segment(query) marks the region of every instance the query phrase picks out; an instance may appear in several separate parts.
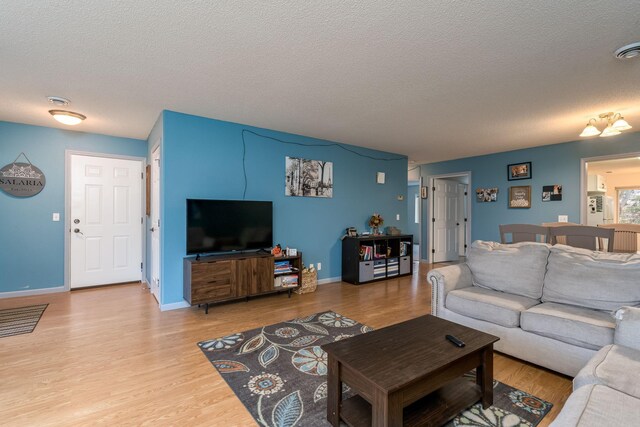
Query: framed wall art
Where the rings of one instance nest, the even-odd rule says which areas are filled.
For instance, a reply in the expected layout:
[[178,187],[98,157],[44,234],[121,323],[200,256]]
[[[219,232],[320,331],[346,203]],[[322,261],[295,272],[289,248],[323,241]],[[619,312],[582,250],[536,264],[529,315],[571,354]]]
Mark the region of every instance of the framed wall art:
[[531,208],[531,186],[515,186],[509,188],[509,208]]
[[542,195],[542,202],[557,201],[562,201],[562,185],[551,185],[549,186],[543,186]]
[[532,179],[532,162],[525,162],[523,163],[512,164],[508,165],[508,181],[527,179]]
[[496,187],[492,188],[480,188],[476,189],[476,201],[480,203],[489,202],[497,202],[498,188]]

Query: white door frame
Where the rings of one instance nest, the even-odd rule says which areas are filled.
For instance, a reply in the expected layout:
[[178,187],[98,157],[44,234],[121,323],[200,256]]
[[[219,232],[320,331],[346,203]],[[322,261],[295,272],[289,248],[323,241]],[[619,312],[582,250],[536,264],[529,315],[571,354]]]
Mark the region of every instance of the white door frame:
[[[159,172],[158,181],[159,191],[158,210],[159,208],[158,216],[160,217],[161,210],[162,186],[162,155],[161,136],[154,143],[150,151],[150,162],[153,162],[153,157],[155,152],[158,151],[160,163],[158,168]],[[157,300],[159,306],[162,306],[162,293],[163,295],[162,286],[163,285],[162,278],[161,260],[159,264],[158,267],[159,294]],[[153,281],[153,261],[154,257],[153,250],[153,241],[149,242],[151,248],[150,253],[150,259],[148,260],[149,278]],[[162,254],[162,237],[163,235],[162,218],[160,218],[161,224],[158,237],[159,243],[158,252],[159,250],[158,258],[160,261]],[[153,201],[151,201],[151,209],[153,209]],[[150,290],[152,286],[150,282],[148,285]],[[151,171],[153,171],[153,165],[151,165]],[[152,182],[150,186],[154,186]],[[148,229],[145,226],[145,231]],[[151,213],[150,219],[153,215]],[[145,281],[146,279],[146,273],[145,275]]]
[[[466,241],[471,242],[472,206],[472,197],[471,193],[472,183],[472,171],[465,171],[463,172],[459,172],[435,175],[431,175],[427,177],[427,181],[429,184],[428,189],[427,218],[426,216],[428,238],[426,239],[427,261],[432,264],[433,260],[433,256],[432,252],[433,244],[433,221],[431,220],[433,213],[433,207],[434,199],[433,195],[434,179],[441,179],[463,177],[468,177],[467,200],[467,221],[465,226],[466,228]],[[423,239],[424,236],[421,236],[421,244]]]
[[587,209],[586,209],[588,185],[588,178],[587,163],[606,160],[612,160],[629,158],[634,157],[640,157],[640,152],[632,152],[630,153],[614,154],[585,158],[581,158],[580,173],[580,224],[586,225],[587,221]]
[[[143,266],[146,258],[146,236],[145,231],[147,222],[145,213],[146,189],[146,185],[144,185],[144,177],[146,162],[146,158],[142,157],[119,155],[114,154],[69,150],[65,150],[65,194],[64,217],[64,291],[70,291],[70,265],[71,261],[70,252],[70,240],[71,220],[69,216],[71,209],[71,157],[75,155],[107,158],[125,160],[140,161],[143,175],[141,182],[141,192],[142,222],[140,230],[142,236],[141,243]],[[146,283],[146,276],[141,273],[141,276]]]

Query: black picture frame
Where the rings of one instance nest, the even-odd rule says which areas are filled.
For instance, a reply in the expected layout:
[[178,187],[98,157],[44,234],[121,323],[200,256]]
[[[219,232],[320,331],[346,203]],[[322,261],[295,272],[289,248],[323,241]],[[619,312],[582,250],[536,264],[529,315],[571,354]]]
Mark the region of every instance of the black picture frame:
[[532,162],[521,162],[523,163],[508,164],[507,169],[508,181],[522,180],[527,179],[532,179]]

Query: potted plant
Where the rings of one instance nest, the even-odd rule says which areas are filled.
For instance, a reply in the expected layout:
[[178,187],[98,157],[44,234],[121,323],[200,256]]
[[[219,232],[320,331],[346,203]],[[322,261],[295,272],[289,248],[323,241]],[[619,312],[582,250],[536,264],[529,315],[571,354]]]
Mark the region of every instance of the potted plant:
[[383,226],[384,221],[383,217],[379,214],[375,213],[370,217],[369,221],[369,225],[372,229],[372,234],[377,235],[379,234],[379,227]]

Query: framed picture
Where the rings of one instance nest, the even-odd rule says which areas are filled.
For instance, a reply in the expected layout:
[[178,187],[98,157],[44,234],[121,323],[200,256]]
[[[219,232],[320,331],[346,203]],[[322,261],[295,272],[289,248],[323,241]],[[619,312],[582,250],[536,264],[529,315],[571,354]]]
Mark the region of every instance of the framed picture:
[[531,208],[531,186],[515,186],[509,188],[509,208]]
[[421,189],[421,198],[423,199],[427,199],[428,197],[428,188],[426,186],[422,186]]
[[286,157],[285,178],[285,196],[312,197],[332,198],[333,186],[333,163],[328,161],[314,160],[290,157]]
[[523,162],[525,163],[512,164],[508,165],[508,181],[527,179],[532,179],[532,162]]
[[498,188],[496,187],[494,188],[480,188],[476,189],[476,201],[480,203],[489,202],[497,202]]
[[562,185],[551,185],[549,186],[543,186],[542,197],[542,202],[555,201],[562,201]]

